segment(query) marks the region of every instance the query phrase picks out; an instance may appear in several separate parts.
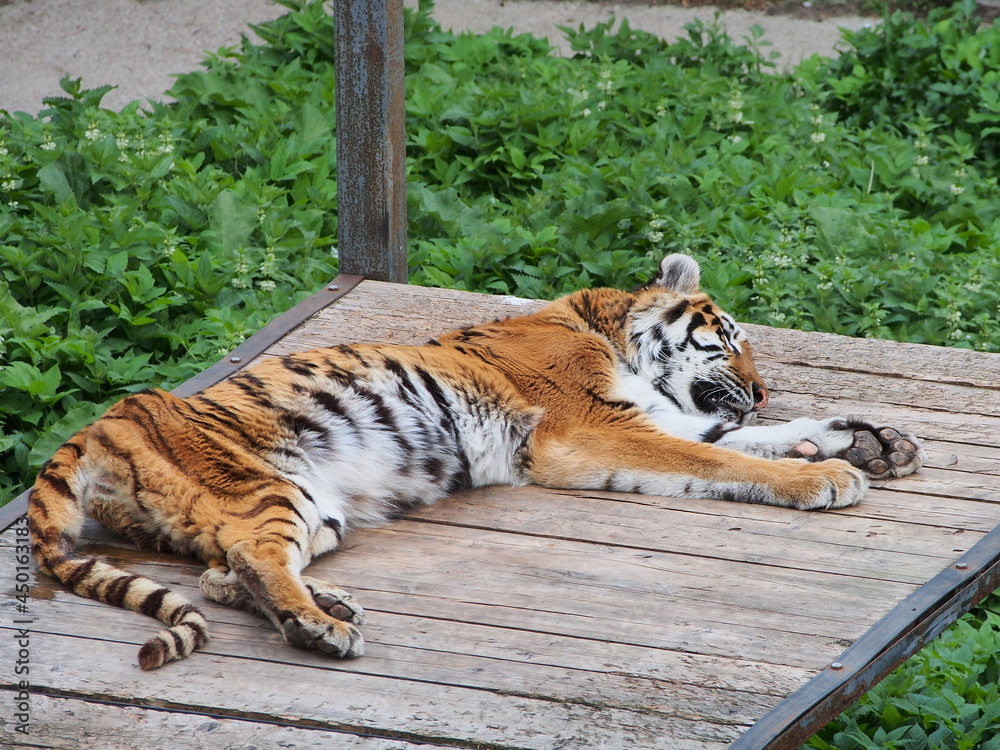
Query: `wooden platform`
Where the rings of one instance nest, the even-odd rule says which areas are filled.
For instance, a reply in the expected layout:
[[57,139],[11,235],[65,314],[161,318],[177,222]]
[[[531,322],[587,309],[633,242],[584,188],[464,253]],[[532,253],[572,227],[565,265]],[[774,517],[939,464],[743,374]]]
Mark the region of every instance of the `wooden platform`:
[[[624,494],[499,487],[462,494],[387,526],[351,534],[342,550],[317,562],[310,570],[353,591],[369,613],[366,657],[336,662],[287,647],[268,623],[204,600],[196,586],[201,567],[190,560],[130,551],[95,525],[87,526],[86,542],[124,567],[169,585],[196,601],[211,621],[212,641],[189,659],[148,674],[136,667],[137,648],[158,626],[149,618],[82,599],[17,564],[16,545],[25,501],[5,510],[0,550],[0,746],[79,748],[439,748],[725,748],[795,747],[852,699],[1000,582],[1000,480],[1000,356],[748,326],[762,373],[773,389],[767,420],[856,413],[911,430],[925,440],[931,464],[911,478],[878,483],[857,509],[823,513]],[[218,377],[255,357],[353,341],[419,342],[458,325],[533,310],[539,302],[364,282],[273,344],[284,328],[346,291],[358,279],[340,278],[337,285],[250,341],[206,376]],[[17,732],[18,659],[30,669],[28,736]],[[22,612],[13,593],[19,571],[30,580],[31,596]]]

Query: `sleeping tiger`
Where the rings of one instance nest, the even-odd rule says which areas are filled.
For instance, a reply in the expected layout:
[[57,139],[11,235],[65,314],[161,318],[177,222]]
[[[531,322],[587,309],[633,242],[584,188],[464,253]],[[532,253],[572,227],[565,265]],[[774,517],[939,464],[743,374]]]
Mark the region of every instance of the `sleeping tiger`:
[[336,548],[351,528],[370,526],[465,488],[505,484],[616,491],[770,504],[800,509],[838,508],[858,504],[866,489],[866,478],[909,475],[926,457],[914,436],[854,419],[799,419],[772,427],[748,424],[768,400],[768,390],[756,370],[747,338],[736,322],[699,291],[699,266],[686,255],[664,257],[654,281],[632,293],[605,288],[580,291],[549,304],[536,313],[457,330],[421,346],[375,345],[340,346],[270,359],[186,399],[156,390],[127,397],[61,447],[40,472],[30,494],[28,517],[33,551],[40,568],[80,595],[156,617],[167,625],[139,650],[139,667],[150,670],[187,655],[208,641],[206,620],[193,605],[163,586],[73,551],[86,513],[133,542],[195,556],[207,563],[199,588],[211,600],[259,613],[271,621],[290,645],[342,658],[362,655],[364,612],[346,591],[300,574],[313,558]]

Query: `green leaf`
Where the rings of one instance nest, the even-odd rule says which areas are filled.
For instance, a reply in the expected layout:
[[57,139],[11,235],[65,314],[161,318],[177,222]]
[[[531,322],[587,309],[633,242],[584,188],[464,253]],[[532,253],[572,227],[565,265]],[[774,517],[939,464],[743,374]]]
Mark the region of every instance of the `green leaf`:
[[61,166],[57,163],[52,163],[38,170],[37,175],[40,183],[43,188],[54,196],[56,203],[60,204],[73,195],[73,191]]
[[123,250],[109,257],[105,264],[104,272],[111,278],[118,278],[122,277],[129,263],[129,256],[128,252]]
[[239,250],[247,245],[250,236],[257,224],[256,206],[252,205],[248,200],[233,190],[222,190],[209,208],[210,226],[225,249],[230,250]]

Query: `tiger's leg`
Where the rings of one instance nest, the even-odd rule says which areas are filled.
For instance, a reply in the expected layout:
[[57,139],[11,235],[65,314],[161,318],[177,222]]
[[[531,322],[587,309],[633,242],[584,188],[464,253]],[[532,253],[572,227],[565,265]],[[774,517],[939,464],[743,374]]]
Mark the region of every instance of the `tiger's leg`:
[[[199,584],[204,595],[212,600],[229,606],[256,614],[266,616],[249,591],[240,581],[236,574],[221,567],[210,567],[201,576]],[[353,599],[351,594],[329,583],[306,576],[299,576],[311,595],[315,604],[327,614],[339,620],[351,622],[357,625],[363,625],[366,619],[363,609]]]
[[839,458],[864,471],[870,478],[879,479],[909,475],[925,464],[927,456],[916,437],[891,427],[879,426],[858,417],[838,418],[820,420],[802,418],[780,425],[758,426],[744,426],[732,425],[726,426],[715,444],[768,458],[781,457],[802,457],[812,461]]
[[[361,656],[364,651],[364,641],[355,623],[339,619],[323,609],[300,575],[303,561],[301,551],[309,547],[304,533],[293,534],[264,531],[255,536],[243,536],[226,550],[229,574],[209,573],[207,583],[212,593],[232,598],[234,605],[246,604],[239,590],[228,584],[227,575],[233,575],[240,586],[248,592],[257,610],[271,621],[290,645],[339,657]],[[320,602],[329,603],[334,599],[329,590],[320,591]],[[363,619],[363,615],[346,606],[358,620]]]
[[704,443],[700,443],[668,435],[645,423],[626,421],[597,428],[537,429],[528,445],[528,473],[533,482],[545,486],[572,489],[600,489],[682,497],[701,497],[806,509],[823,509],[850,506],[859,502],[867,487],[864,475],[846,462],[834,459],[813,463],[800,459],[769,460]]
[[783,424],[761,425],[721,421],[704,415],[681,414],[661,411],[648,413],[649,417],[668,434],[698,442],[706,442],[764,458],[805,458],[811,461],[839,458],[862,470],[872,479],[907,476],[923,466],[927,457],[917,438],[911,434],[890,427],[874,425],[871,421],[857,417],[823,419],[799,418]]

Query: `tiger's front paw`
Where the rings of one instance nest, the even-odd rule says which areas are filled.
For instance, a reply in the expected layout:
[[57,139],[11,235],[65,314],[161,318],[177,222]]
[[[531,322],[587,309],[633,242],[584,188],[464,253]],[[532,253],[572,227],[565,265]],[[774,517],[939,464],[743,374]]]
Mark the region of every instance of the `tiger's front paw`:
[[863,470],[871,479],[881,479],[891,477],[901,477],[911,474],[924,465],[927,457],[918,440],[911,434],[901,432],[891,427],[877,427],[853,420],[848,420],[849,426],[853,431],[853,444],[836,456]]
[[867,489],[867,482],[864,474],[843,460],[831,459],[815,463],[795,461],[795,478],[786,486],[789,496],[789,505],[800,510],[826,510],[853,506],[859,503]]
[[891,427],[877,427],[859,417],[829,419],[823,423],[823,433],[815,436],[810,435],[791,450],[787,456],[806,458],[811,461],[820,461],[830,458],[839,458],[862,470],[872,479],[906,476],[914,472],[924,464],[927,457],[918,440],[911,433],[904,433]]

